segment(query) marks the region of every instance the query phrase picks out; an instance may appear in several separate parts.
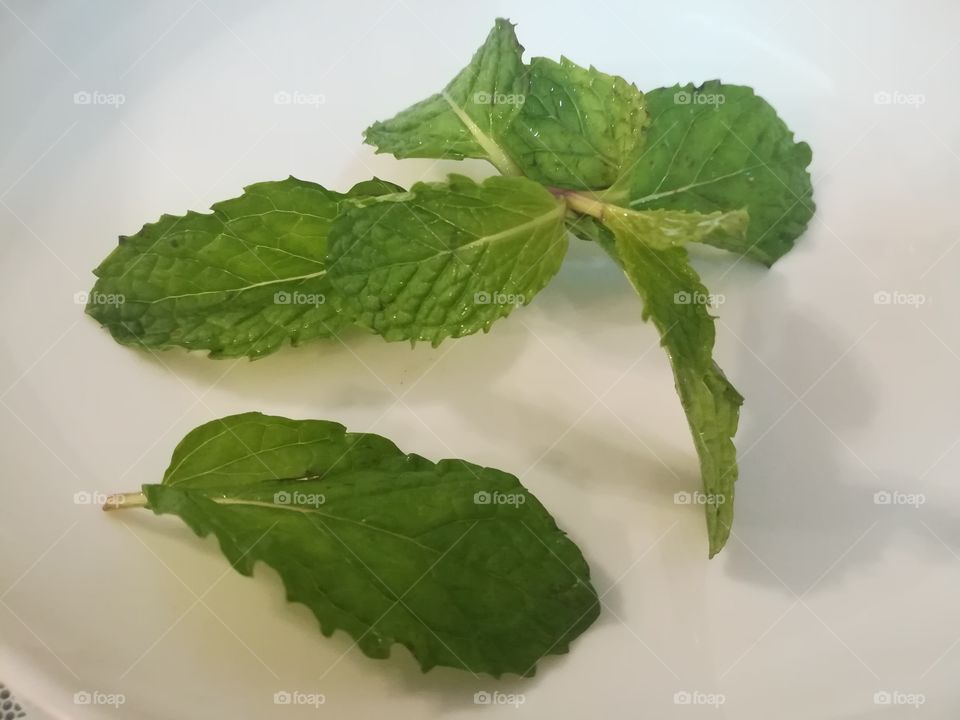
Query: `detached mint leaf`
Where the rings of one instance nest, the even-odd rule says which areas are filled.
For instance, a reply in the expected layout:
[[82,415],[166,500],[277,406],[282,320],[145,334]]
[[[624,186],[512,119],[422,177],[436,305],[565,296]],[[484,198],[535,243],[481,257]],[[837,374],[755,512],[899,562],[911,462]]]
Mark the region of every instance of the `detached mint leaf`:
[[393,644],[406,645],[425,672],[435,666],[457,667],[475,673],[532,675],[542,656],[567,652],[570,643],[597,618],[600,606],[583,557],[545,509],[512,475],[459,460],[432,461],[403,453],[382,436],[347,433],[340,424],[243,413],[210,422],[189,433],[178,446],[162,484],[142,487],[149,507],[157,514],[177,514],[200,536],[215,535],[232,566],[243,575],[252,575],[257,561],[273,567],[283,579],[289,601],[306,604],[318,619],[324,636],[344,629],[368,657],[386,658]]
[[347,316],[389,340],[428,341],[435,345],[449,337],[459,337],[489,328],[494,321],[509,314],[515,306],[529,303],[559,269],[568,245],[564,225],[565,205],[540,185],[528,179],[516,177],[493,177],[480,184],[463,176],[451,175],[447,183],[418,183],[407,193],[359,208],[345,210],[331,231],[329,264],[330,276]]
[[523,48],[517,40],[512,24],[504,19],[497,19],[494,27],[469,64],[443,90],[401,112],[389,120],[375,123],[364,132],[364,140],[382,152],[391,153],[398,158],[486,158],[504,174],[518,174],[517,168],[501,145],[501,138],[522,106],[527,84],[522,57]]
[[769,266],[787,252],[806,227],[814,211],[810,178],[807,168],[812,158],[808,144],[798,141],[770,105],[747,87],[711,81],[698,88],[690,85],[656,89],[645,94],[652,120],[645,150],[632,175],[634,181],[628,194],[616,193],[609,198],[637,210],[663,209],[706,212],[747,208],[752,222],[746,235],[740,242],[718,236],[708,241],[718,247],[749,256]]
[[[734,486],[738,472],[735,447],[732,440],[736,433],[743,398],[729,382],[712,357],[715,335],[714,318],[707,312],[710,295],[689,263],[686,250],[678,243],[662,243],[663,229],[650,232],[651,222],[658,213],[650,213],[640,221],[632,214],[621,214],[605,220],[613,233],[612,244],[609,234],[599,233],[595,236],[620,265],[644,303],[643,318],[652,321],[659,331],[673,369],[677,390],[685,411],[699,458],[705,498],[710,557],[721,550],[729,535],[733,517]],[[714,240],[715,236],[737,238],[730,231],[739,214],[717,223],[719,230],[711,234],[702,224],[686,240],[701,242]]]
[[612,186],[633,167],[643,147],[648,116],[643,93],[622,78],[605,74],[592,67],[585,69],[563,57],[559,63],[538,56],[531,60],[527,95],[520,114],[514,121],[506,138],[507,149],[526,176],[545,184],[572,189],[597,189]]
[[[331,335],[344,323],[333,305],[326,267],[327,237],[332,223],[346,202],[394,192],[397,187],[379,180],[366,181],[344,195],[292,177],[283,181],[249,185],[242,196],[214,205],[210,214],[190,212],[181,217],[165,215],[133,236],[120,238],[120,244],[94,272],[98,277],[86,311],[107,328],[118,342],[155,348],[175,346],[208,351],[215,357],[259,357],[278,349],[287,339],[293,344]],[[103,297],[117,302],[100,302]]]

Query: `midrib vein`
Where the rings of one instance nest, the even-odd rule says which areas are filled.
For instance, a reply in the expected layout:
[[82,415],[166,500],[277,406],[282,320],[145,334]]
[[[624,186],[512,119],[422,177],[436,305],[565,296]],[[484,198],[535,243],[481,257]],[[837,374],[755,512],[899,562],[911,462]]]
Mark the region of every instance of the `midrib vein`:
[[410,265],[418,265],[429,259],[450,255],[454,255],[462,251],[481,245],[488,245],[511,237],[537,227],[563,215],[566,210],[566,204],[559,204],[554,210],[523,223],[490,235],[480,237],[462,245],[446,250],[439,251],[428,257],[377,266],[375,270],[381,270]]
[[754,165],[720,176],[703,181],[690,183],[684,186],[661,192],[655,193],[630,201],[629,205],[633,206],[688,191],[689,190],[731,178],[757,168],[761,167],[761,165]]
[[560,202],[554,210],[516,226],[501,231],[490,235],[477,238],[455,249],[457,251],[469,248],[473,246],[488,243],[493,243],[529,229],[535,228],[556,218],[556,216],[564,214],[566,210],[566,206]]
[[505,175],[522,175],[523,173],[502,147],[482,130],[465,111],[453,99],[445,90],[441,94],[454,113],[489,157],[490,161]]
[[287,282],[291,282],[310,279],[323,276],[327,273],[326,269],[313,273],[291,277],[282,277],[251,284],[244,286],[172,295],[170,295],[148,301],[141,301],[149,304],[153,304],[183,298],[196,297],[213,294],[226,293],[238,293],[261,287]]
[[329,519],[349,523],[368,530],[383,533],[414,544],[433,553],[440,552],[435,549],[420,543],[414,538],[397,533],[378,526],[323,512],[315,508],[308,508],[290,505],[280,505],[270,502],[228,497],[208,497],[209,500],[221,505],[237,505],[259,507],[277,510],[296,512],[308,515],[317,515]]

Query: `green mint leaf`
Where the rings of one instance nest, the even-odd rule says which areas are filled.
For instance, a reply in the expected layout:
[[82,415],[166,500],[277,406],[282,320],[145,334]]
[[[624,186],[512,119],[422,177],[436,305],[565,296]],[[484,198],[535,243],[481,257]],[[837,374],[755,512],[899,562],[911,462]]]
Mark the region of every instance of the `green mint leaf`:
[[743,241],[718,236],[709,240],[712,244],[770,265],[787,252],[806,227],[814,211],[811,182],[807,169],[812,157],[808,144],[795,141],[792,133],[768,103],[747,87],[711,81],[697,88],[691,85],[655,89],[645,95],[652,119],[645,150],[632,173],[633,180],[628,199],[618,192],[609,198],[639,211],[656,208],[707,212],[747,207],[752,223]]
[[[639,221],[633,213],[617,213],[605,220],[613,234],[613,243],[609,243],[609,234],[598,233],[596,237],[620,265],[644,303],[643,316],[657,327],[673,369],[677,390],[684,408],[699,458],[708,531],[710,558],[721,550],[729,535],[733,517],[734,486],[738,472],[735,447],[732,440],[736,433],[742,397],[730,383],[712,358],[715,336],[714,320],[708,310],[710,295],[689,263],[686,251],[679,243],[662,243],[663,231],[651,232],[652,216]],[[720,237],[733,237],[729,230],[739,222],[744,230],[742,213],[731,213],[732,218],[714,218]],[[707,242],[714,239],[706,225],[699,225],[698,230],[689,235],[688,241]],[[648,242],[659,234],[661,238]],[[654,216],[658,213],[640,214]]]
[[504,19],[497,19],[494,27],[469,64],[439,93],[419,102],[388,120],[374,123],[364,133],[365,142],[375,146],[379,152],[391,153],[398,158],[486,158],[504,174],[519,174],[515,165],[503,148],[500,140],[519,111],[525,96],[527,83],[522,58],[523,48],[517,40],[512,24]]
[[573,189],[597,189],[612,186],[634,166],[643,147],[648,119],[643,93],[622,78],[605,74],[592,67],[585,69],[563,57],[559,63],[538,56],[530,61],[528,93],[519,115],[512,124],[505,140],[507,149],[525,175],[544,184]]
[[210,214],[190,212],[181,217],[165,215],[133,236],[121,237],[119,245],[94,272],[99,277],[89,297],[87,312],[109,329],[118,342],[154,348],[177,346],[210,352],[211,357],[259,357],[272,352],[288,340],[293,344],[330,335],[344,323],[333,305],[326,267],[327,237],[332,223],[346,202],[398,191],[398,187],[380,180],[366,181],[344,195],[292,177],[284,181],[259,183],[246,188],[242,196],[214,205]]
[[391,341],[426,341],[436,345],[447,337],[459,337],[489,328],[496,319],[507,316],[517,305],[527,304],[558,271],[569,243],[564,228],[565,204],[537,183],[521,177],[493,177],[480,184],[463,176],[451,175],[447,183],[418,183],[408,193],[342,212],[330,233],[329,275],[347,316]]
[[368,657],[385,658],[396,643],[407,646],[425,672],[435,666],[461,668],[476,673],[534,675],[536,663],[547,654],[560,653],[599,616],[599,600],[589,580],[589,569],[576,545],[566,537],[546,510],[512,475],[459,460],[432,461],[402,452],[390,441],[376,435],[347,433],[339,423],[312,420],[298,421],[248,412],[213,421],[190,432],[178,446],[161,484],[143,486],[147,505],[157,514],[176,514],[199,536],[215,535],[230,564],[243,575],[252,575],[256,562],[263,562],[279,572],[289,601],[306,604],[318,619],[324,636],[344,629]]

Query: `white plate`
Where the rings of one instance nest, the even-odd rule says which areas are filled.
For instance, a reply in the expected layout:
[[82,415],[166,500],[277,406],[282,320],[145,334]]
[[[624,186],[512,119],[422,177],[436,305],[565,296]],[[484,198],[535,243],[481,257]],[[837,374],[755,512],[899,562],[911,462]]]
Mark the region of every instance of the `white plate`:
[[[919,718],[955,718],[960,707],[960,534],[955,481],[960,464],[957,188],[960,175],[957,7],[951,3],[763,3],[501,2],[470,6],[443,2],[315,3],[50,3],[4,0],[0,9],[0,231],[5,279],[0,287],[3,463],[0,533],[0,678],[24,700],[56,717],[475,717],[474,692],[522,693],[523,706],[482,707],[486,717],[852,718],[909,716],[922,698]],[[362,128],[439,89],[467,60],[498,14],[512,17],[529,54],[568,57],[630,78],[642,88],[717,77],[754,86],[813,148],[817,216],[796,249],[771,271],[715,256],[699,262],[708,287],[722,295],[717,358],[746,398],[738,444],[742,459],[735,536],[720,557],[708,562],[701,509],[674,504],[673,493],[698,487],[696,460],[665,359],[627,284],[596,248],[576,241],[561,275],[532,306],[497,324],[490,334],[446,343],[437,350],[356,337],[350,348],[320,343],[255,362],[217,362],[175,351],[154,357],[118,346],[73,302],[117,238],[166,212],[201,210],[256,181],[295,175],[340,188],[374,174],[405,184],[450,172],[489,173],[482,163],[396,161],[359,143]],[[388,662],[367,659],[340,633],[324,639],[306,608],[284,604],[279,577],[261,566],[253,580],[232,573],[213,542],[200,542],[176,518],[134,513],[111,517],[74,500],[75,494],[130,490],[159,479],[178,439],[211,417],[254,409],[295,417],[322,417],[383,434],[427,457],[456,456],[519,473],[588,556],[606,609],[566,656],[544,660],[536,679],[494,681],[447,669],[422,675],[401,647]],[[274,692],[323,693],[324,706],[274,706]],[[924,505],[876,505],[876,492],[921,493]],[[76,692],[123,695],[121,707],[75,704]],[[674,702],[683,692],[723,698],[720,709]],[[323,96],[319,104],[275,104],[278,91]],[[74,103],[77,92],[100,93],[91,104]]]

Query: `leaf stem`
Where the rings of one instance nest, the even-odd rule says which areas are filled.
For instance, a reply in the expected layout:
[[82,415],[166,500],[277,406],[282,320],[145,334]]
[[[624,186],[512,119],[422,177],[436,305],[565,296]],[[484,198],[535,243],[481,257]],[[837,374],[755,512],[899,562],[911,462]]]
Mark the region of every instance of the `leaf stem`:
[[148,505],[147,499],[143,492],[116,493],[107,497],[102,508],[105,511],[110,511],[130,508],[147,507]]
[[550,191],[556,196],[564,200],[567,206],[574,211],[594,217],[602,221],[608,204],[596,199],[594,196],[575,191],[558,188],[550,188]]

